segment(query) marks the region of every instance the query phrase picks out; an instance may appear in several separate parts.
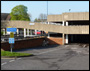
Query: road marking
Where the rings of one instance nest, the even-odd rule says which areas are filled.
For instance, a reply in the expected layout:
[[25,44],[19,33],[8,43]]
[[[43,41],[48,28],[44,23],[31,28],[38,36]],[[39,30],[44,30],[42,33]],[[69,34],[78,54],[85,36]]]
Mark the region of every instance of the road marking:
[[59,49],[53,49],[55,50],[51,50],[44,52],[39,53],[36,55],[38,55],[50,52],[51,52]]
[[12,62],[16,60],[11,60],[8,62]]
[[70,45],[66,45],[65,48],[69,46]]
[[8,63],[6,62],[5,62],[0,65],[4,65]]
[[70,48],[73,49],[78,49],[76,48]]
[[[6,62],[5,62],[0,65],[4,65],[8,63]],[[16,60],[11,60],[8,62],[12,62]],[[21,59],[22,58],[17,58],[17,60]]]
[[[50,52],[60,49],[58,48],[56,49],[51,50],[44,52],[42,52],[35,55],[38,55]],[[16,60],[11,60],[8,62],[12,62]],[[7,64],[7,62],[3,63],[2,64],[2,65]],[[17,60],[21,59],[23,58],[17,58]]]
[[22,58],[17,58],[17,60],[21,59]]

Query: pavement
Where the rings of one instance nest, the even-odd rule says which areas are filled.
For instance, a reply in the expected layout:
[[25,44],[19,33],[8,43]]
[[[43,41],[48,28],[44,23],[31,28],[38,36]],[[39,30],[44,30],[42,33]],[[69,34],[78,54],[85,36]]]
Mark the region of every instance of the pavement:
[[84,48],[78,45],[64,45],[60,46],[56,45],[51,45],[53,46],[38,47],[27,49],[20,50],[18,51],[13,51],[16,52],[27,53],[31,53],[35,55],[36,56],[26,57],[22,57],[15,59],[1,59],[1,70],[89,70],[89,47]]

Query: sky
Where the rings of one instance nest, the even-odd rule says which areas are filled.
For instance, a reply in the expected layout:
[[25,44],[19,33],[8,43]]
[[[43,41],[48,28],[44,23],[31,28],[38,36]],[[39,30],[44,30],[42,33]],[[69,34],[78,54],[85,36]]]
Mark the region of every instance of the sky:
[[[28,10],[27,13],[31,14],[32,18],[31,16],[31,20],[34,21],[35,18],[38,18],[41,13],[46,14],[47,14],[47,1],[1,1],[1,13],[10,13],[12,9],[13,8],[18,5],[22,5],[27,6]],[[71,9],[70,13],[71,12],[89,12],[89,1],[48,1],[48,15],[53,14],[61,14],[65,12],[69,12],[69,9]]]

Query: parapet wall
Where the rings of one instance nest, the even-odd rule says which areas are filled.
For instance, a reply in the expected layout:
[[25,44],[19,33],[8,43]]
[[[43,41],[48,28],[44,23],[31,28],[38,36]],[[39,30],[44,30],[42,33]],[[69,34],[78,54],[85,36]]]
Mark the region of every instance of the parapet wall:
[[[14,47],[13,50],[16,50],[26,48],[30,48],[35,47],[42,46],[44,39],[45,41],[45,36],[44,38],[37,38],[24,40],[15,41]],[[53,37],[49,37],[51,38],[47,38],[47,39],[49,43],[49,45],[57,45],[55,44],[60,45],[64,44],[62,43],[62,41],[63,43],[62,38],[58,37],[59,38]],[[9,51],[10,50],[10,46],[9,42],[5,42],[1,43],[1,49],[4,50]]]
[[[85,25],[81,26],[83,25],[77,26],[63,26],[59,25],[47,24],[38,23],[34,23],[34,25],[29,25],[30,22],[28,21],[2,21],[1,23],[2,27],[1,28],[11,27],[22,28],[30,29],[37,30],[41,30],[47,32],[53,32],[58,33],[71,34],[89,34],[89,25]],[[19,24],[18,25],[18,23],[19,23]]]
[[66,13],[63,13],[59,15],[48,15],[47,20],[49,22],[56,22],[69,21],[74,21],[85,20],[89,20],[89,12],[70,12]]
[[60,37],[50,37],[46,39],[49,41],[49,45],[54,45],[58,44],[59,45],[63,45],[63,39]]
[[[34,38],[36,39],[31,39],[25,40],[15,41],[14,47],[13,50],[21,49],[25,48],[29,48],[33,47],[42,46],[42,45],[44,38]],[[3,42],[5,43],[1,43],[1,49],[6,50],[6,51],[10,50],[10,44],[7,42]]]

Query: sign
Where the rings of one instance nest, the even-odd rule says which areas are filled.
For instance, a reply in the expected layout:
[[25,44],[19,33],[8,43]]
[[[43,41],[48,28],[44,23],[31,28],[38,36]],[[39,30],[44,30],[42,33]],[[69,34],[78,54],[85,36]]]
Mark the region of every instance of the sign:
[[10,38],[14,38],[14,33],[12,31],[10,34]]
[[10,44],[14,43],[14,38],[9,38],[9,42]]
[[29,25],[34,25],[34,23],[29,23]]
[[16,32],[17,30],[17,28],[7,28],[7,32]]

